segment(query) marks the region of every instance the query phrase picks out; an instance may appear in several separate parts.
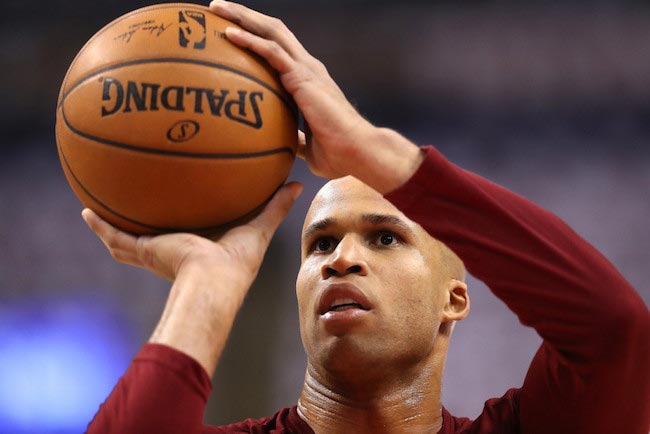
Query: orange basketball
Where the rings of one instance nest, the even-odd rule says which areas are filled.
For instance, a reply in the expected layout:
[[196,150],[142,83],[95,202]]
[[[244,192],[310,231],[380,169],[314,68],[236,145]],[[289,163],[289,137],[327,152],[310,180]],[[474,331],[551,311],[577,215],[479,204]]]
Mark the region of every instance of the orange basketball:
[[138,9],[111,22],[92,37],[74,59],[63,82],[57,106],[56,136],[60,160],[69,183],[81,202],[113,225],[132,233],[155,233],[175,231],[203,232],[237,219],[259,208],[285,181],[293,164],[297,143],[297,110],[273,69],[257,56],[232,44],[225,36],[225,27],[235,25],[210,13],[206,7],[192,4],[170,3]]

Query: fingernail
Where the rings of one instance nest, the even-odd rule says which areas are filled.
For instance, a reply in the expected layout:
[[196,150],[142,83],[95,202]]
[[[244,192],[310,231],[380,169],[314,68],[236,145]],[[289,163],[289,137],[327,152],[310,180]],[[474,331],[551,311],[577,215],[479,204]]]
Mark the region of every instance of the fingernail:
[[303,190],[303,185],[300,183],[297,182],[293,184],[296,186],[292,188],[291,192],[293,200],[296,200],[301,194]]
[[226,27],[225,31],[226,35],[238,35],[242,33],[240,29],[233,27]]

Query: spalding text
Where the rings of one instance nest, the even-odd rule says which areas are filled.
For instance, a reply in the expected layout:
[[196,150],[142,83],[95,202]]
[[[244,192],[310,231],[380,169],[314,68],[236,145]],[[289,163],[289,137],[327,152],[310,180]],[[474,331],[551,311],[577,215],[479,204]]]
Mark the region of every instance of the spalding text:
[[192,111],[198,114],[208,111],[211,115],[220,117],[224,115],[229,119],[256,129],[262,128],[263,124],[259,104],[264,98],[263,92],[252,92],[245,90],[232,91],[227,89],[216,90],[207,88],[178,86],[162,86],[161,84],[129,81],[125,85],[115,78],[103,77],[102,100],[105,104],[101,107],[101,117],[111,116],[121,113],[167,110],[183,112]]

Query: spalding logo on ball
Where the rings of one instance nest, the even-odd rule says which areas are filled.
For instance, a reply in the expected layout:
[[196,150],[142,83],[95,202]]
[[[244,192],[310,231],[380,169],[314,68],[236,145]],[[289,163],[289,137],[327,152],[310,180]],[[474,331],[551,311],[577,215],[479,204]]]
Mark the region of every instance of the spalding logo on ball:
[[175,231],[202,232],[233,221],[254,211],[264,204],[285,181],[293,164],[297,143],[297,111],[290,97],[283,88],[275,71],[257,56],[230,43],[224,33],[226,27],[235,25],[210,13],[206,7],[190,4],[162,4],[139,9],[116,19],[93,36],[74,59],[63,82],[57,108],[56,136],[60,160],[69,184],[82,203],[119,228],[134,233],[155,233]]

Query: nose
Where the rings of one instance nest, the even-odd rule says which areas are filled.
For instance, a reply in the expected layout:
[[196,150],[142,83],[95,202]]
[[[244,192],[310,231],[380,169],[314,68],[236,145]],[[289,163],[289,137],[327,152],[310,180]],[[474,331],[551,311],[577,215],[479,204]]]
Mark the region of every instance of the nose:
[[341,277],[351,274],[357,274],[363,276],[367,275],[368,271],[368,266],[363,256],[363,247],[352,236],[345,236],[339,243],[336,248],[328,258],[321,268],[321,274],[323,279],[336,276]]

